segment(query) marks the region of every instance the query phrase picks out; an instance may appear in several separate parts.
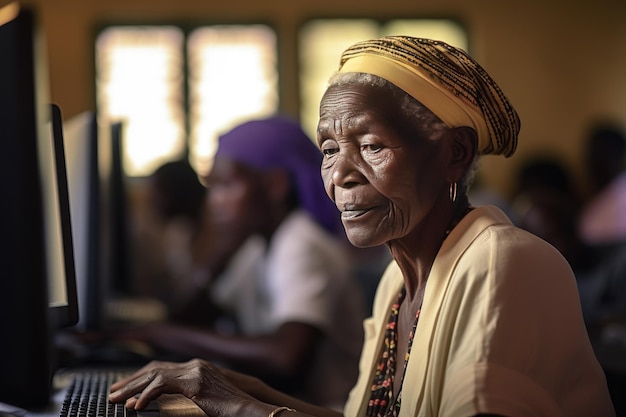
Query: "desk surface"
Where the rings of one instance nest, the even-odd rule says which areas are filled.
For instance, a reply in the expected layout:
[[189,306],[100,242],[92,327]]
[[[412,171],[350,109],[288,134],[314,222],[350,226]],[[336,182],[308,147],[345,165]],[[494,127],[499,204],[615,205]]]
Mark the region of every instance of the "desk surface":
[[165,394],[160,396],[157,400],[159,407],[161,417],[206,417],[206,415],[193,401],[188,398],[178,394]]

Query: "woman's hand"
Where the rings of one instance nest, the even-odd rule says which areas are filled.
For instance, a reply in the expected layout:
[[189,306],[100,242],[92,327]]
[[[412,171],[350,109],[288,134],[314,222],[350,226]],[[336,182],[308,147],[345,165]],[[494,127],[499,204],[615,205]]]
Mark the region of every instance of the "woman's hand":
[[272,410],[272,406],[258,401],[232,384],[218,367],[204,360],[195,359],[184,363],[154,362],[147,365],[132,375],[111,385],[110,402],[118,402],[126,401],[126,407],[139,410],[143,408],[152,400],[163,394],[181,394],[195,402],[209,416],[266,415]]

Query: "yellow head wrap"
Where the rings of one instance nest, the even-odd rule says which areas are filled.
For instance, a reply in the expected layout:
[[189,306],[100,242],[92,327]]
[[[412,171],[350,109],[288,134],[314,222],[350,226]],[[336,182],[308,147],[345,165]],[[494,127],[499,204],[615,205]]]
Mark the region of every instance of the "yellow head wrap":
[[518,114],[495,82],[479,64],[464,51],[440,41],[402,36],[391,36],[357,43],[343,52],[340,63],[340,72],[356,72],[369,73],[383,78],[393,83],[424,105],[450,127],[470,126],[477,132],[479,150],[480,154],[502,154],[508,158],[515,152],[520,125]]

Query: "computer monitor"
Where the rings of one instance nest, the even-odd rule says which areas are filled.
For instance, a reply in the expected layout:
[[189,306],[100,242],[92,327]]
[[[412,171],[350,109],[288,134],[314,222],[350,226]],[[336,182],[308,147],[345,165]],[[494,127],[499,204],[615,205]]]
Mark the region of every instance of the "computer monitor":
[[131,265],[132,248],[129,226],[129,202],[127,197],[126,178],[122,161],[123,121],[113,122],[100,118],[92,111],[86,111],[64,120],[64,135],[73,235],[80,317],[77,329],[83,331],[100,331],[109,323],[109,302],[119,297],[132,296],[134,283]]
[[101,159],[102,165],[101,173],[104,190],[103,195],[106,217],[103,223],[108,231],[105,243],[105,250],[108,262],[107,279],[112,297],[126,297],[134,295],[136,288],[136,283],[132,263],[133,254],[132,235],[130,228],[130,203],[128,194],[127,177],[123,162],[124,148],[124,122],[116,121],[106,125],[109,129],[109,142],[104,144],[107,149],[102,152],[105,157]]
[[62,116],[60,108],[56,104],[51,104],[50,109],[51,123],[51,140],[46,140],[44,135],[39,153],[40,157],[41,168],[47,170],[41,174],[44,180],[43,187],[45,225],[46,229],[46,249],[48,272],[47,276],[48,288],[49,312],[53,329],[65,328],[73,326],[78,323],[79,315],[76,280],[74,250],[65,155]]
[[[55,355],[52,336],[58,326],[69,325],[75,320],[74,313],[76,309],[71,291],[72,286],[71,241],[70,222],[63,179],[62,148],[58,146],[59,119],[58,109],[51,112],[47,79],[47,65],[43,38],[34,12],[15,3],[0,8],[0,193],[2,200],[0,207],[0,379],[0,401],[26,408],[45,405],[50,399],[52,373],[55,367]],[[59,291],[52,291],[55,282],[59,283]]]
[[64,139],[66,159],[73,236],[80,318],[77,328],[83,331],[100,330],[102,323],[104,293],[106,289],[103,270],[106,266],[103,258],[102,191],[100,173],[100,140],[99,129],[95,112],[86,111],[64,120]]
[[122,158],[122,122],[111,122],[99,119],[94,111],[86,111],[64,120],[64,137],[71,212],[80,318],[77,329],[83,331],[98,331],[107,326],[107,303],[114,297],[131,295],[133,283],[130,265],[130,233],[128,223],[128,202]]

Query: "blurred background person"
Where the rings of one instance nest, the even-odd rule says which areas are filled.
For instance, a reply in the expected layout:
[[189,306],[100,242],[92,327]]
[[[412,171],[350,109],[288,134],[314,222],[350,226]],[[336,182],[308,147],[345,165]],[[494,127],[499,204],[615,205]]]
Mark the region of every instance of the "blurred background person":
[[609,124],[598,124],[591,129],[586,143],[585,164],[591,187],[591,195],[581,214],[580,223],[581,235],[586,242],[596,245],[606,245],[626,241],[626,137],[623,130],[615,125]]
[[208,273],[206,260],[209,255],[211,237],[207,191],[196,172],[186,159],[167,162],[157,168],[148,179],[145,216],[136,220],[139,225],[136,235],[135,251],[136,257],[135,269],[137,277],[137,292],[142,296],[152,297],[164,303],[170,317],[179,317],[197,291],[195,282]]
[[518,171],[514,182],[513,199],[528,190],[532,190],[540,188],[555,192],[569,200],[575,210],[579,210],[581,203],[581,195],[570,171],[563,161],[557,156],[546,154],[539,154],[531,156],[523,163]]
[[593,262],[589,257],[588,249],[581,240],[577,230],[577,224],[581,206],[581,201],[570,172],[564,163],[557,157],[546,155],[533,155],[523,163],[517,173],[514,183],[514,190],[511,199],[512,219],[518,226],[535,234],[555,246],[568,261],[575,271],[587,269]]
[[362,324],[365,314],[362,289],[353,275],[354,268],[337,209],[325,193],[320,175],[321,153],[296,122],[286,117],[277,116],[265,119],[248,121],[221,136],[211,170],[203,179],[207,184],[212,235],[220,256],[207,261],[207,273],[195,282],[197,294],[196,304],[213,304],[234,319],[232,326],[223,326],[223,319],[215,328],[183,326],[179,323],[158,323],[124,331],[124,337],[148,343],[159,353],[174,354],[178,357],[200,357],[216,361],[232,368],[254,374],[274,386],[300,397],[340,409],[356,379],[358,359],[362,342]]

